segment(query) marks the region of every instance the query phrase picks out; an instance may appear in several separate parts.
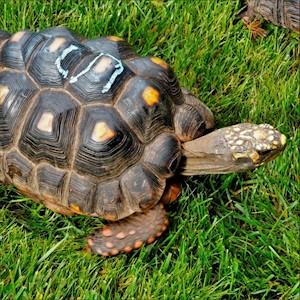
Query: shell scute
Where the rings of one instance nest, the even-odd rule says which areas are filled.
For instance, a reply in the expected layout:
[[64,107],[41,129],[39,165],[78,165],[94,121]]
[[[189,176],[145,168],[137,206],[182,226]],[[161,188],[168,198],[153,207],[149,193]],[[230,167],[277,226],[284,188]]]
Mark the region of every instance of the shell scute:
[[147,142],[154,138],[161,131],[173,131],[173,120],[174,106],[168,93],[167,93],[154,81],[137,76],[128,82],[123,92],[119,97],[114,106],[122,116],[122,117],[142,142]]
[[51,202],[58,203],[61,202],[57,200],[62,198],[66,179],[67,171],[55,168],[49,164],[42,164],[37,166],[37,180],[39,192],[44,197]]
[[51,86],[52,87],[63,87],[67,79],[70,78],[72,70],[78,63],[84,57],[92,53],[89,49],[76,40],[72,38],[64,36],[56,36],[45,40],[36,52],[32,54],[32,59],[29,66],[29,72],[36,82],[43,87]]
[[83,60],[75,70],[71,78],[70,76],[68,89],[72,93],[83,103],[88,102],[95,101],[109,104],[113,102],[115,94],[121,89],[123,85],[133,74],[130,70],[122,61],[111,55],[106,53],[100,52],[92,55]]
[[0,56],[0,66],[2,66],[19,70],[25,70],[27,64],[33,52],[37,49],[39,44],[44,40],[43,36],[33,32],[29,31],[19,31],[10,37],[6,42],[1,51]]
[[[70,168],[70,160],[76,128],[78,109],[78,105],[66,93],[60,92],[50,92],[46,91],[41,93],[32,111],[26,119],[22,135],[19,141],[19,147],[22,153],[35,163],[42,161],[47,161],[56,167],[65,168]],[[52,115],[53,117],[51,124],[42,124],[45,113]],[[48,129],[44,127],[48,125]]]
[[[84,110],[81,123],[79,127],[81,131],[80,134],[79,148],[75,160],[75,166],[78,171],[83,174],[89,174],[101,181],[108,180],[116,177],[122,173],[128,166],[138,161],[143,151],[143,146],[133,135],[124,123],[116,111],[112,107],[108,107],[99,105],[88,107]],[[101,123],[106,125],[101,128],[106,127],[109,131],[114,133],[108,139],[98,140],[94,138],[94,133],[96,126]]]
[[126,61],[126,63],[131,70],[137,75],[142,77],[149,78],[156,81],[170,96],[175,104],[180,104],[184,103],[184,99],[177,78],[172,70],[165,61],[157,57],[138,57],[133,59]]
[[10,71],[0,71],[0,147],[4,148],[8,146],[12,143],[14,136],[17,131],[18,125],[21,121],[28,108],[29,104],[33,101],[33,98],[37,91],[37,89],[29,78],[25,74],[21,73],[14,73]]

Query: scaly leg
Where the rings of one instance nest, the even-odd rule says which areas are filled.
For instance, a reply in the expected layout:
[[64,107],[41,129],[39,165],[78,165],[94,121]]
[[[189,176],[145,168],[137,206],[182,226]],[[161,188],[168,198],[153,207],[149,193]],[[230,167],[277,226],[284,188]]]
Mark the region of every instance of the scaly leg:
[[94,233],[88,240],[88,243],[93,252],[97,253],[103,256],[110,256],[119,254],[120,252],[124,252],[128,253],[134,249],[139,249],[144,243],[151,243],[165,231],[168,224],[168,220],[166,216],[166,212],[164,209],[162,204],[158,204],[148,211],[144,213],[137,213],[122,220],[110,224],[106,226],[99,232]]

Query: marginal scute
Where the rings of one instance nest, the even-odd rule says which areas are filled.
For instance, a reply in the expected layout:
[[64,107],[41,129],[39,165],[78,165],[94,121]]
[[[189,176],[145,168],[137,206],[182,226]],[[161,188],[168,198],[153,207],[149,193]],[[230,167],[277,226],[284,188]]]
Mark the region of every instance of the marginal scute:
[[[11,34],[8,32],[4,30],[0,30],[0,44],[1,46],[2,41],[6,40],[11,37]],[[0,51],[1,51],[1,47],[0,46]]]
[[18,184],[23,185],[21,186],[26,185],[30,186],[30,176],[33,169],[33,167],[32,163],[17,150],[16,149],[12,149],[5,157],[4,164],[4,171],[8,179],[9,178],[13,184],[17,186]]
[[179,140],[177,139],[175,135],[167,133],[163,133],[156,138],[149,144],[146,146],[143,158],[143,160],[148,166],[154,170],[156,174],[160,174],[166,178],[168,178],[174,175],[176,170],[178,167],[181,157],[181,148]]
[[[126,217],[134,212],[130,205],[126,205],[126,203],[120,192],[120,184],[118,179],[115,179],[108,181],[98,184],[94,197],[94,210],[98,216],[107,220],[114,221]],[[104,232],[108,237],[109,232]]]
[[76,213],[85,214],[92,214],[93,199],[96,188],[96,184],[92,181],[84,176],[79,175],[72,171],[69,183],[67,199],[68,203],[65,203],[68,207]]
[[117,42],[124,41],[122,38],[115,36],[107,36],[107,39],[112,41]]
[[49,164],[44,164],[37,166],[37,178],[38,188],[41,195],[51,202],[60,204],[62,201],[65,182],[67,171],[55,168]]
[[195,106],[194,106],[188,104],[184,104],[176,107],[176,111],[174,117],[174,122],[175,132],[177,136],[181,142],[185,142],[190,141],[194,139],[203,135],[206,129],[205,122],[202,116],[198,111]]
[[163,193],[165,186],[166,181],[159,177],[145,167],[138,163],[128,169],[123,173],[120,181],[121,185],[122,193],[130,204],[130,207],[135,207],[136,212],[146,210],[154,206],[160,199]]
[[164,68],[164,69],[168,69],[169,67],[169,66],[165,61],[158,57],[153,57],[149,59],[151,60],[151,61],[160,66]]

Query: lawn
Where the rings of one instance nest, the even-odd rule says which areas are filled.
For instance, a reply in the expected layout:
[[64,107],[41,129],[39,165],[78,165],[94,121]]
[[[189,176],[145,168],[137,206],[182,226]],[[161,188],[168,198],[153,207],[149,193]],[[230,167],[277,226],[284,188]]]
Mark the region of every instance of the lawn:
[[74,1],[0,0],[0,28],[13,32],[23,29],[40,30],[49,26],[62,25],[90,38],[102,35],[113,35],[124,37],[141,56],[160,56],[172,66],[182,85],[190,89],[211,108],[220,127],[242,122],[269,123],[288,136],[287,149],[275,161],[252,172],[236,174],[188,178],[182,185],[183,191],[178,201],[167,207],[170,223],[169,230],[157,241],[130,254],[107,258],[92,255],[85,249],[86,237],[103,224],[101,220],[80,216],[70,217],[57,214],[23,196],[11,186],[0,186],[0,299],[224,299],[300,299],[299,251],[299,208],[300,172],[299,149],[300,140],[299,67],[299,34],[264,22],[263,27],[268,33],[266,37],[253,40],[249,31],[237,17],[244,6],[242,1],[198,1],[182,0],[160,1],[100,1],[84,0]]

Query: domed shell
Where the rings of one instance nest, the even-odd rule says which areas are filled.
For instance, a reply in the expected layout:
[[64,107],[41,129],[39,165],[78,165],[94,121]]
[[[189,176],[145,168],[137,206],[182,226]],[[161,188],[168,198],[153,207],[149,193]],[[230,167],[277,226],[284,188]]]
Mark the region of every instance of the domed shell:
[[181,142],[193,139],[203,134],[204,124],[201,107],[190,97],[184,97],[174,74],[166,62],[156,57],[139,57],[123,39],[111,36],[98,38],[87,41],[64,28],[56,27],[35,33],[30,31],[20,31],[13,35],[4,31],[0,31],[0,181],[12,183],[26,195],[54,210],[65,213],[78,213],[100,217],[110,220],[121,219],[135,212],[139,212],[149,209],[158,202],[164,191],[167,179],[174,175],[181,159]]

